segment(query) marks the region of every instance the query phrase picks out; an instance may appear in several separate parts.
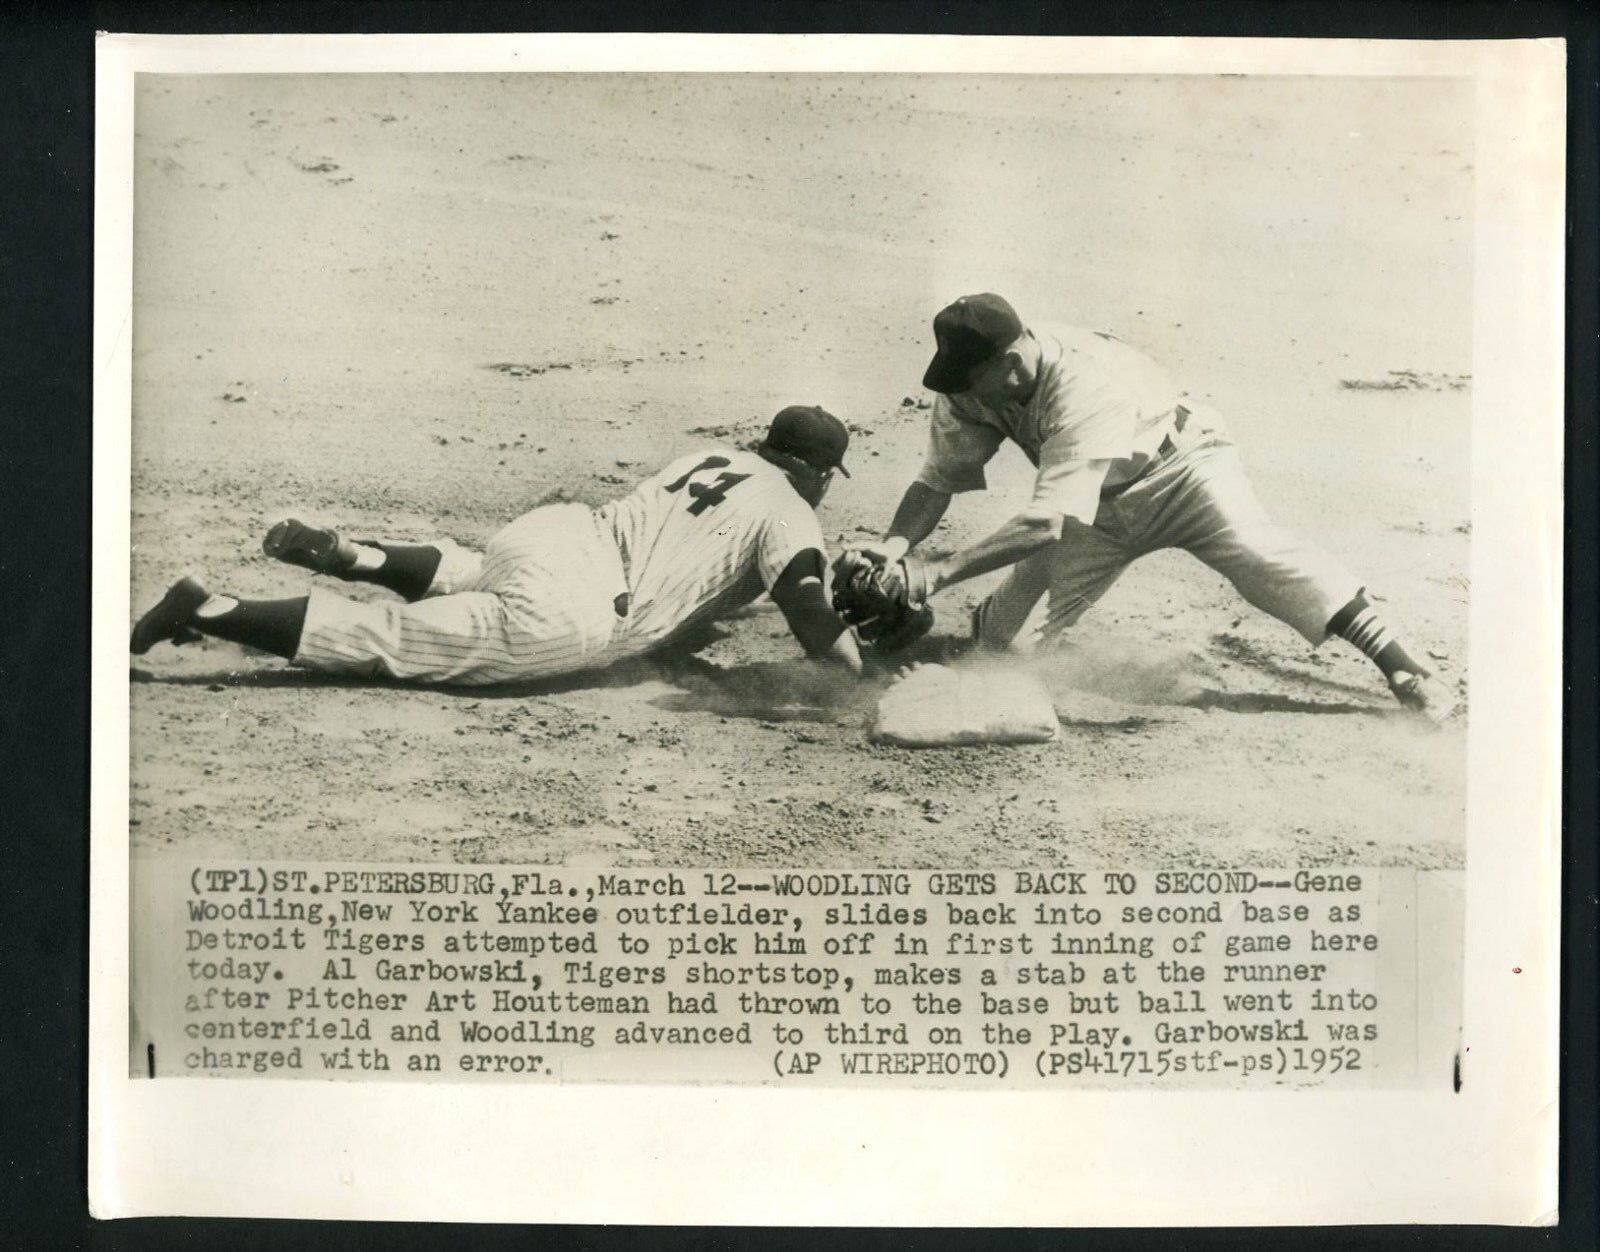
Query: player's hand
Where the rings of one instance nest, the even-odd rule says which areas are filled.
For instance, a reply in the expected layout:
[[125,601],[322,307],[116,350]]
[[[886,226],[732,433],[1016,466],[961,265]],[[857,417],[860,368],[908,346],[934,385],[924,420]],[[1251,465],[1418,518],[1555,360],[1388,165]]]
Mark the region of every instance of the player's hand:
[[915,558],[905,558],[889,563],[875,564],[865,557],[846,551],[834,565],[832,605],[844,622],[855,628],[858,639],[882,654],[899,651],[926,635],[933,625],[934,612],[926,603],[928,591],[926,566]]
[[904,537],[894,536],[875,541],[857,544],[848,549],[847,553],[874,565],[892,564],[904,557],[909,548],[909,543]]
[[892,598],[911,607],[919,607],[925,604],[935,588],[934,570],[927,563],[914,556],[905,556],[883,564],[880,575],[881,585]]

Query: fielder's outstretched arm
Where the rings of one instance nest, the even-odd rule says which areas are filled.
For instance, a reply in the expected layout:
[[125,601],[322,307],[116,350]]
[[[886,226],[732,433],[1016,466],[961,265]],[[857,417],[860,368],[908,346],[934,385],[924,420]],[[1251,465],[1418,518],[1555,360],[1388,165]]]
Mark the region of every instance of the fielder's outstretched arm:
[[1030,506],[984,539],[925,567],[928,593],[1016,563],[1062,539],[1066,518],[1072,517],[1092,526],[1099,504],[1101,490],[1110,462],[1105,460],[1042,462]]
[[914,481],[907,488],[894,514],[885,538],[879,542],[857,545],[856,549],[884,561],[896,561],[929,536],[938,526],[950,503],[951,494],[938,491],[919,481]]
[[842,666],[854,675],[860,676],[863,668],[858,645],[847,625],[833,610],[827,596],[824,582],[825,560],[815,548],[796,554],[771,589],[771,597],[783,614],[791,631],[809,656]]
[[1014,517],[984,539],[945,558],[926,564],[928,595],[956,583],[1011,565],[1060,540],[1065,519],[1060,515],[1042,515],[1025,512]]

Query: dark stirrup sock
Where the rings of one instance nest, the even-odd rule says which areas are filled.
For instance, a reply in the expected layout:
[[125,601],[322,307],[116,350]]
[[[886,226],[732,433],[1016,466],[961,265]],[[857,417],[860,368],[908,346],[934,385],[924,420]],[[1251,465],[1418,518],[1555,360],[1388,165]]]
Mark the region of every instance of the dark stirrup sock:
[[[192,627],[207,635],[259,649],[292,661],[298,650],[307,610],[307,597],[275,600],[240,600],[218,594],[202,605],[191,620]],[[207,609],[221,605],[230,605],[221,611],[208,614]]]
[[375,569],[352,568],[339,576],[346,581],[368,582],[392,591],[409,602],[423,598],[431,586],[442,558],[441,550],[432,546],[388,543],[370,539],[351,541],[360,546],[379,550],[384,558]]
[[1340,636],[1358,648],[1377,664],[1387,679],[1401,672],[1427,677],[1432,672],[1410,655],[1398,641],[1377,609],[1367,601],[1363,589],[1328,622],[1328,633]]

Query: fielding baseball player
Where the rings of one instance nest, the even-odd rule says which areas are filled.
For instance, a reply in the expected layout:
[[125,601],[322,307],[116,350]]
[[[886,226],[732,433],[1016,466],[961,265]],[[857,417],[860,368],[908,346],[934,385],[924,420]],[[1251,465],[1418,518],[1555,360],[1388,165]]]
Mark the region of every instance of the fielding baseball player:
[[210,592],[193,577],[181,578],[132,630],[131,650],[140,655],[162,640],[181,644],[206,634],[271,652],[307,669],[442,684],[485,684],[545,677],[594,668],[648,652],[769,592],[805,651],[860,674],[861,658],[855,638],[831,608],[826,593],[826,548],[814,510],[842,465],[849,435],[840,420],[818,407],[791,406],[776,414],[763,441],[752,450],[711,449],[680,458],[624,496],[595,509],[568,503],[534,509],[495,534],[481,555],[445,539],[423,544],[351,539],[289,519],[272,527],[263,544],[268,556],[347,581],[376,583],[400,595],[406,603],[363,603],[320,589],[294,599],[253,601]]
[[[936,393],[926,463],[904,493],[883,541],[845,552],[835,569],[835,604],[846,609],[863,562],[886,570],[894,594],[914,607],[942,588],[1009,566],[1009,576],[974,610],[974,637],[982,647],[1027,649],[1058,637],[1107,591],[1133,560],[1161,548],[1184,548],[1227,578],[1246,600],[1299,631],[1314,648],[1335,634],[1355,645],[1378,665],[1401,704],[1438,724],[1454,710],[1455,698],[1398,640],[1355,576],[1329,555],[1273,522],[1257,499],[1217,413],[1182,402],[1171,380],[1153,361],[1109,334],[1065,326],[1026,327],[1006,300],[989,292],[961,298],[938,313],[933,323],[937,347],[923,384]],[[935,530],[955,493],[985,488],[984,466],[1007,438],[1018,444],[1038,470],[1029,506],[985,539],[936,562],[923,562],[906,554]]]

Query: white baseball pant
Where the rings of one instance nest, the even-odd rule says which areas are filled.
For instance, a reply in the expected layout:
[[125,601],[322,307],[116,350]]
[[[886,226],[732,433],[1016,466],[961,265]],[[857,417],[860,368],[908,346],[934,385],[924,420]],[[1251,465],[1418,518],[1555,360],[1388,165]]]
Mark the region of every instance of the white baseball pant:
[[324,672],[385,676],[417,682],[477,685],[559,675],[604,664],[619,620],[616,601],[627,585],[616,543],[586,506],[567,504],[534,509],[496,533],[481,555],[447,540],[430,541],[441,550],[441,562],[425,598],[414,603],[361,603],[321,589],[312,590],[295,664]]
[[1294,628],[1314,647],[1326,640],[1328,622],[1364,585],[1332,556],[1273,521],[1254,493],[1234,445],[1222,440],[1207,440],[1169,456],[1132,484],[1103,498],[1092,527],[1068,518],[1062,540],[1014,565],[1006,579],[977,609],[976,634],[983,646],[1025,651],[1054,641],[1104,595],[1126,568],[1141,556],[1165,548],[1183,548],[1226,577],[1248,602]]

